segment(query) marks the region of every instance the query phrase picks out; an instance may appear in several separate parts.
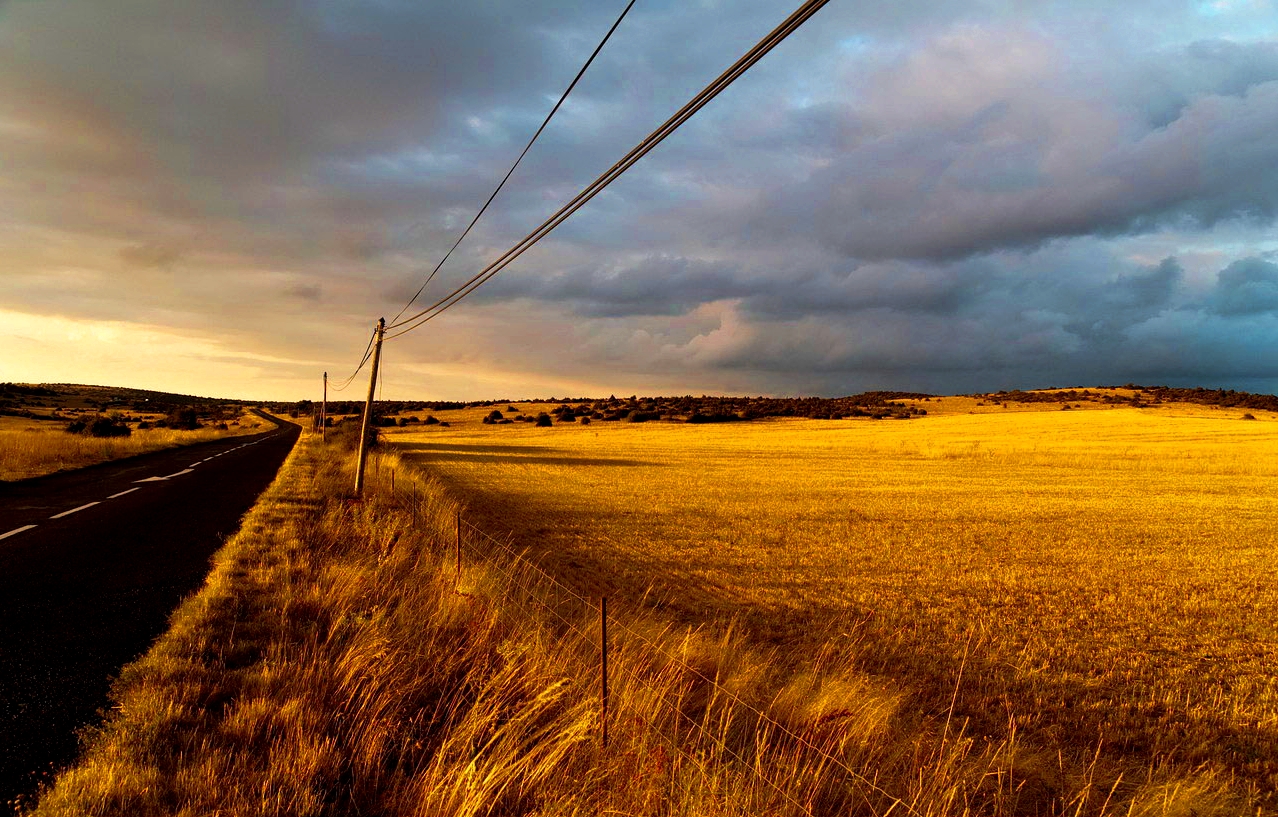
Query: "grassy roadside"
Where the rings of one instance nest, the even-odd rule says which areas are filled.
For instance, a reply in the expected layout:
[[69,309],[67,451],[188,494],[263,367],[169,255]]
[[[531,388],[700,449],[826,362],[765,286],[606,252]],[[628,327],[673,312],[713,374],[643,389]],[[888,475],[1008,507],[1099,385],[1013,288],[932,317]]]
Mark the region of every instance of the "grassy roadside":
[[39,423],[11,418],[0,418],[8,421],[0,425],[0,482],[20,480],[165,449],[200,443],[226,437],[253,434],[269,429],[270,423],[248,412],[227,429],[205,428],[194,430],[158,429],[136,429],[127,437],[98,438],[65,432],[63,423]]
[[218,556],[206,586],[175,613],[170,631],[120,676],[107,724],[88,740],[81,764],[61,774],[32,814],[507,815],[1020,814],[1044,811],[1043,775],[1068,792],[1069,814],[1239,814],[1244,807],[1211,778],[1117,780],[1093,763],[1042,769],[1049,762],[1012,738],[994,743],[965,734],[961,724],[926,720],[904,707],[905,692],[851,669],[855,656],[832,651],[815,656],[803,676],[777,676],[768,655],[746,648],[728,623],[691,632],[633,608],[617,610],[612,662],[611,745],[599,746],[594,610],[555,590],[535,569],[507,558],[496,543],[472,542],[485,561],[463,560],[459,579],[452,559],[457,503],[429,478],[385,454],[372,463],[366,501],[349,501],[350,455],[304,435],[275,482]]

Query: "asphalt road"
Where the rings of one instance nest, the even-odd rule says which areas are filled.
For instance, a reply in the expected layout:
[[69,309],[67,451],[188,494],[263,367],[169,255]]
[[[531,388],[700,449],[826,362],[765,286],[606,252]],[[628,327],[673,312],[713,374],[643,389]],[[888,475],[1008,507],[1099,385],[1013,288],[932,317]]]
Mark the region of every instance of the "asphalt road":
[[124,664],[140,656],[166,627],[169,614],[185,596],[202,585],[213,555],[272,479],[302,430],[291,423],[259,435],[219,440],[16,483],[0,483],[0,804],[30,797],[44,779],[77,756],[77,730],[98,721],[113,677]]

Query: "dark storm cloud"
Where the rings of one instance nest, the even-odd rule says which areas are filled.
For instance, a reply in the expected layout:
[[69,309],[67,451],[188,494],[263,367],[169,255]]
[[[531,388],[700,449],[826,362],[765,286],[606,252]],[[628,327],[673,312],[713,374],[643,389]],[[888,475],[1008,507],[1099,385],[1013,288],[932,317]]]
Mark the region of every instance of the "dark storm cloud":
[[551,302],[572,304],[578,313],[590,317],[610,317],[683,314],[706,302],[731,297],[743,297],[766,286],[766,282],[740,280],[735,274],[735,266],[692,259],[663,256],[653,256],[627,266],[600,269],[597,265],[580,266],[541,276],[521,276],[499,290],[502,298],[532,298]]
[[1247,316],[1267,313],[1278,314],[1278,264],[1258,258],[1252,257],[1234,262],[1220,272],[1209,303],[1211,311],[1221,316]]
[[966,32],[950,35],[910,56],[908,65],[892,67],[864,105],[846,107],[841,128],[829,125],[826,133],[844,133],[847,145],[827,151],[828,161],[801,183],[762,196],[750,221],[760,236],[792,236],[798,231],[855,258],[950,258],[1007,248],[1030,247],[1052,238],[1139,233],[1187,224],[1203,229],[1233,218],[1272,223],[1278,203],[1278,59],[1269,43],[1250,48],[1200,43],[1181,56],[1193,63],[1204,50],[1226,65],[1213,77],[1162,70],[1160,90],[1176,102],[1160,105],[1170,120],[1156,126],[1147,111],[1123,98],[1098,99],[1041,52],[1053,47],[1024,32]]
[[[673,137],[447,319],[471,333],[402,350],[482,367],[502,358],[532,372],[651,375],[754,391],[925,387],[933,390],[1184,377],[1268,378],[1278,292],[1271,234],[1278,203],[1278,53],[1273,22],[1249,5],[952,2],[833,3]],[[376,314],[394,315],[466,224],[624,3],[416,3],[388,0],[173,2],[142,0],[0,2],[0,250],[8,260],[0,307],[219,332],[281,359],[311,358],[317,341],[342,360],[356,355]],[[776,0],[684,3],[640,2],[485,218],[423,297],[428,304],[506,249],[614,161],[792,9]]]

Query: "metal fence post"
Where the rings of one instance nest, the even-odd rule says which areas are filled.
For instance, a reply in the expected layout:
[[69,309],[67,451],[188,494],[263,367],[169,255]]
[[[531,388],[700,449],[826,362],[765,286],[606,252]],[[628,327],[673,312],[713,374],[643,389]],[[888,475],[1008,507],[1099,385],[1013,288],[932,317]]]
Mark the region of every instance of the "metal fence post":
[[600,607],[601,685],[601,730],[602,746],[606,749],[609,741],[608,728],[608,708],[609,698],[608,675],[608,652],[609,644],[607,626],[607,596],[601,598]]
[[461,513],[459,508],[455,515],[455,527],[456,531],[455,546],[455,592],[459,592],[460,588],[461,568],[461,540],[462,536],[461,525]]

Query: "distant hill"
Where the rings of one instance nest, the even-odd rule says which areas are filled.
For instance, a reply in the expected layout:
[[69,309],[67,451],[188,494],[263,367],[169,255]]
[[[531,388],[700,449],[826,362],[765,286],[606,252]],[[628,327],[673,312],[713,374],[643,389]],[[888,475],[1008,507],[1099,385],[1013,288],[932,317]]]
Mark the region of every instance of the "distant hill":
[[[838,398],[803,397],[791,398],[708,396],[557,398],[530,401],[480,400],[463,402],[428,400],[377,402],[377,414],[449,409],[480,406],[495,407],[521,403],[560,403],[563,411],[574,406],[574,414],[607,419],[687,419],[692,422],[715,422],[768,417],[802,417],[828,419],[861,416],[907,418],[927,413],[918,403],[937,396],[911,392],[874,391]],[[54,410],[110,410],[165,413],[176,407],[192,407],[202,411],[224,407],[258,406],[293,416],[309,416],[318,405],[312,401],[265,401],[188,395],[123,387],[70,384],[34,384],[0,383],[0,414],[50,420]],[[1128,385],[1119,387],[1061,388],[991,392],[969,395],[995,403],[1098,403],[1148,406],[1163,403],[1192,403],[1278,412],[1278,396],[1227,390]],[[329,400],[330,416],[362,413],[363,400]]]
[[1165,403],[1186,403],[1236,408],[1246,408],[1278,412],[1278,396],[1267,394],[1255,394],[1232,390],[1196,388],[1176,388],[1161,386],[1143,386],[1128,384],[1120,387],[1053,389],[1026,391],[1015,390],[973,395],[994,402],[1040,403],[1045,402],[1065,403],[1078,402],[1095,402],[1147,406]]
[[122,387],[75,384],[36,384],[0,383],[0,414],[39,418],[46,417],[55,410],[123,410],[143,412],[164,413],[175,407],[207,407],[258,405],[258,401],[196,396]]

